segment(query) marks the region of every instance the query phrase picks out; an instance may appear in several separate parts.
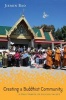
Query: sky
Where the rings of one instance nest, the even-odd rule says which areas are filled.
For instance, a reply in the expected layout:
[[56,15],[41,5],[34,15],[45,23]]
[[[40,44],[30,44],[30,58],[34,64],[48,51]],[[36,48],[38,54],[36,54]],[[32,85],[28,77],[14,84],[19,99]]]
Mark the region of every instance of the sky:
[[[62,28],[64,26],[66,26],[66,0],[0,0],[0,26],[13,26],[19,19],[22,15],[23,13],[24,15],[31,27],[37,26],[41,26],[43,24],[50,25],[54,25],[55,29]],[[44,16],[43,18],[44,13],[44,11],[46,15],[49,15],[44,18]]]

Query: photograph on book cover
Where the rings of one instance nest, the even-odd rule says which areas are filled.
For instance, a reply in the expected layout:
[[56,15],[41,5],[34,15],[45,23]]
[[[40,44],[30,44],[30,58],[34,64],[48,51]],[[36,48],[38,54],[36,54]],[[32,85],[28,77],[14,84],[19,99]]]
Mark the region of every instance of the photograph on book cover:
[[66,16],[65,12],[66,8],[66,0],[1,0],[0,3],[0,97],[3,99],[12,99],[16,98],[16,100],[25,99],[23,100],[30,99],[47,99],[45,100],[52,99],[61,100],[65,98],[66,97],[65,93],[66,93],[66,48]]

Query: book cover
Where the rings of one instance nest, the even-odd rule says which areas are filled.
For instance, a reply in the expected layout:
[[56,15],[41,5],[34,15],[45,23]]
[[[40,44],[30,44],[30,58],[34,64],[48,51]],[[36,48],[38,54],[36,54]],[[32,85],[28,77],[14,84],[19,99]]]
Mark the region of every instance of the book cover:
[[[0,97],[2,100],[7,99],[5,100],[12,99],[10,100],[14,99],[18,100],[25,99],[23,100],[30,99],[35,99],[42,100],[46,99],[46,100],[50,99],[63,100],[61,99],[65,100],[66,94],[66,69],[63,70],[59,69],[52,69],[36,68],[24,67],[20,66],[22,67],[7,67],[5,68],[1,67],[0,70]],[[55,29],[57,30],[57,29],[62,27],[66,25],[66,16],[65,12],[66,6],[66,1],[64,0],[4,0],[0,1],[0,28],[1,38],[5,37],[7,37],[3,35],[7,33],[9,29],[6,27],[10,27],[10,30],[12,27],[12,29],[9,34],[11,35],[11,33],[16,26],[19,25],[20,20],[25,20],[26,23],[30,29],[31,33],[32,31],[31,27],[32,28],[35,26],[40,26],[45,24],[49,26],[50,25],[54,25]],[[25,18],[26,19],[21,19],[24,14]],[[6,30],[2,29],[2,28],[4,25],[5,29]],[[3,44],[0,43],[0,48]],[[8,42],[5,40],[3,40],[4,42]],[[19,35],[18,40],[20,37]],[[25,40],[25,37],[21,37],[24,38]],[[26,20],[27,18],[27,22]],[[4,32],[2,31],[4,30]]]

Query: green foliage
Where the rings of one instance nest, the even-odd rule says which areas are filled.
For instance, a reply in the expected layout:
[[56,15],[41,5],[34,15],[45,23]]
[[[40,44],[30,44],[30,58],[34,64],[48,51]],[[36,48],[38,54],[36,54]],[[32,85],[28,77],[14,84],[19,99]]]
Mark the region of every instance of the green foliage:
[[55,39],[58,40],[63,40],[63,37],[61,29],[57,29],[57,31],[55,31],[54,35],[55,33]]
[[54,35],[55,33],[55,39],[58,40],[62,40],[66,41],[66,26],[63,26],[61,29],[57,29],[57,31],[55,31]]

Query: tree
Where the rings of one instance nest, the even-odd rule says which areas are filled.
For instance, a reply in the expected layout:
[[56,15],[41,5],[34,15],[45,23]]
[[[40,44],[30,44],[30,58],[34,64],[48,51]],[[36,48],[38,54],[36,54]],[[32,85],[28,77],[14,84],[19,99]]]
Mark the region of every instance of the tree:
[[55,39],[58,40],[63,40],[62,30],[58,28],[56,32],[55,30]]
[[63,39],[66,40],[66,26],[63,26],[62,29]]

